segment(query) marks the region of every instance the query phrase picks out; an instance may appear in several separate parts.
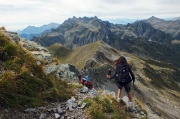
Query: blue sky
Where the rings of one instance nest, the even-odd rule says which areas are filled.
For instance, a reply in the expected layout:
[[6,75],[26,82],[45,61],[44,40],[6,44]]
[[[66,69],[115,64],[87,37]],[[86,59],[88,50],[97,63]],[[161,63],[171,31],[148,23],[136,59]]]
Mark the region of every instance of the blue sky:
[[180,0],[0,0],[0,26],[5,26],[7,30],[19,30],[23,29],[29,25],[38,26],[52,22],[61,23],[65,20],[74,16],[81,17],[85,16],[90,17],[96,16],[103,20],[114,20],[123,18],[134,19],[145,19],[154,16],[160,18],[171,18],[180,16]]

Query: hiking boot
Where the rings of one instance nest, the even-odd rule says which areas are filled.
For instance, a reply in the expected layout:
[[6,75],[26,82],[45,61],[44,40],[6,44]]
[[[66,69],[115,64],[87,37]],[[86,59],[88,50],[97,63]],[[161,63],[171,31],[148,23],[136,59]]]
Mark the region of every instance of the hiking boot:
[[129,102],[129,107],[133,107],[133,102]]
[[122,99],[121,98],[117,98],[117,100],[119,103]]

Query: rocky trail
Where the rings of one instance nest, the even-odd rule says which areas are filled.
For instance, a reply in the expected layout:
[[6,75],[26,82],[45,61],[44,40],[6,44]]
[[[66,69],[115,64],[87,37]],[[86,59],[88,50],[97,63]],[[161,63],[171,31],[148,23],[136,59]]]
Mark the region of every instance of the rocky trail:
[[83,87],[77,94],[77,98],[76,100],[73,96],[72,98],[64,102],[60,102],[52,103],[46,106],[42,107],[32,108],[28,108],[24,110],[6,109],[1,109],[0,112],[0,119],[87,119],[89,118],[84,115],[85,106],[86,108],[86,103],[85,103],[81,101],[85,98],[92,98],[95,96],[97,96],[97,92],[95,89],[89,90],[87,89],[89,88]]
[[[98,92],[94,89],[90,90],[86,87],[84,87],[78,91],[76,96],[74,97],[72,97],[68,100],[63,102],[59,102],[51,103],[48,105],[43,107],[31,108],[23,109],[19,110],[13,109],[1,109],[0,112],[0,119],[91,119],[85,115],[85,111],[86,107],[87,107],[85,102],[83,102],[83,99],[88,98],[93,98],[96,96],[98,96]],[[128,100],[126,96],[124,96],[123,99],[125,105],[121,106],[120,109],[125,111],[126,113],[132,115],[130,116],[136,119],[142,118],[147,116],[145,112],[136,104],[134,104],[133,108],[126,108],[127,104],[128,104]],[[104,90],[102,94],[104,96],[108,94],[109,93],[113,93],[106,90]]]

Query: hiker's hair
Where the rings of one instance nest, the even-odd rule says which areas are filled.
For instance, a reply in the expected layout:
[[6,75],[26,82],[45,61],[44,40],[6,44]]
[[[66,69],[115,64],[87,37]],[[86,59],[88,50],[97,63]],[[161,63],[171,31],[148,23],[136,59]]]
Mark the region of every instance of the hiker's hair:
[[78,75],[78,79],[82,78],[82,76],[80,75]]
[[115,66],[117,66],[119,64],[128,64],[126,58],[124,56],[120,56],[117,60],[114,61]]

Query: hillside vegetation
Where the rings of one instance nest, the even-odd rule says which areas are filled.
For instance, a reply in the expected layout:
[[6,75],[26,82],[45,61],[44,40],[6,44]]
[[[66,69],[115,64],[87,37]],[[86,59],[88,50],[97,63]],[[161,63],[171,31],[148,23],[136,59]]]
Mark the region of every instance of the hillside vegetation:
[[71,90],[66,83],[62,81],[55,78],[52,74],[48,75],[45,74],[42,68],[43,64],[39,65],[36,64],[36,61],[31,54],[29,54],[19,45],[0,32],[0,69],[1,67],[0,76],[0,106],[14,107],[15,106],[36,106],[40,105],[45,104],[48,102],[46,101],[64,100],[68,98],[72,94]]
[[62,63],[70,63],[74,65],[79,69],[82,69],[86,64],[87,60],[91,59],[96,52],[98,47],[102,44],[102,41],[98,41],[96,42],[82,46],[75,48],[77,49],[70,50],[66,48],[63,46],[55,44],[49,47],[50,52],[55,56],[53,57],[57,57],[61,64]]
[[56,43],[47,48],[51,51],[51,53],[52,55],[57,58],[63,60],[61,61],[66,60],[64,58],[68,56],[71,52],[71,49],[69,49],[60,44]]

